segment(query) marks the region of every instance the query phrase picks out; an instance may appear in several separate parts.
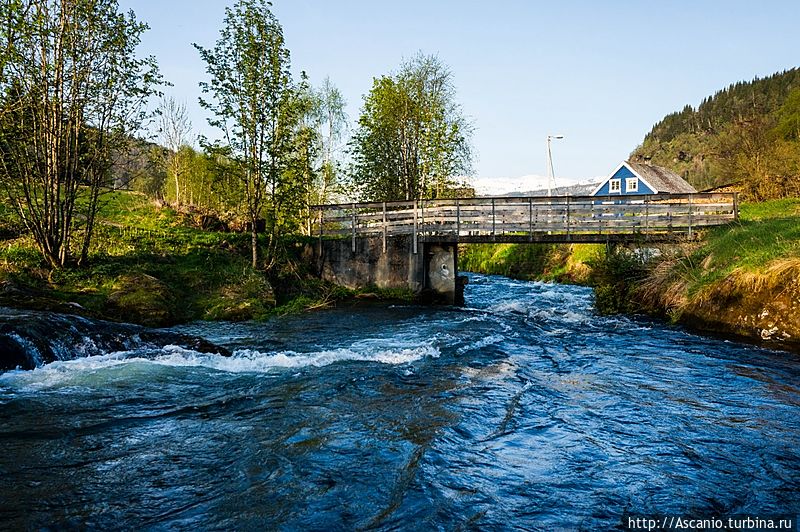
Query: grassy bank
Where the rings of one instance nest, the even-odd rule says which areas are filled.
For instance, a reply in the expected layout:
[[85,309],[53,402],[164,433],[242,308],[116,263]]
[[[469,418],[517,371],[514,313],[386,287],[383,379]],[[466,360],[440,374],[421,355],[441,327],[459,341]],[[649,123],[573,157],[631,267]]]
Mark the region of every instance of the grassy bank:
[[607,249],[601,245],[527,245],[523,244],[467,245],[459,248],[459,269],[522,279],[588,284],[594,286],[597,309],[603,313],[648,313],[700,330],[737,336],[795,350],[800,349],[800,199],[786,199],[741,206],[739,222],[705,231],[700,240],[662,246],[636,251],[622,247]]
[[644,312],[661,315],[672,321],[703,330],[735,335],[800,349],[800,198],[742,205],[740,222],[708,230],[700,241],[661,247],[656,255],[647,261],[625,250],[618,250],[595,265],[593,279],[596,289],[598,308],[602,311]]
[[604,246],[588,244],[556,245],[548,244],[471,244],[459,246],[459,270],[485,274],[502,275],[517,279],[550,281],[577,284],[587,284],[590,279],[591,269],[588,264],[604,254]]
[[283,267],[276,270],[268,277],[250,266],[249,235],[200,230],[193,215],[155,206],[145,196],[127,192],[115,192],[106,196],[100,216],[89,264],[81,268],[54,270],[46,269],[32,239],[24,235],[7,210],[0,212],[0,305],[78,313],[90,316],[154,326],[164,326],[198,319],[217,320],[265,319],[270,316],[320,307],[357,294],[314,279],[292,255],[294,246],[289,245]]

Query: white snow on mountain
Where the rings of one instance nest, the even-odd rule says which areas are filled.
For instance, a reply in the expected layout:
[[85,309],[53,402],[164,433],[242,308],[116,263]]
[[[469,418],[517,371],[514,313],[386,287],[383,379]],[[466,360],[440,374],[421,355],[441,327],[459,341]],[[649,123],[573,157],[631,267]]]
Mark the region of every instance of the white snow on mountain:
[[[547,189],[547,177],[538,175],[527,175],[515,178],[503,177],[475,177],[468,179],[478,196],[526,195],[531,192],[545,190]],[[586,186],[598,184],[605,177],[595,177],[579,179],[560,177],[555,177],[555,188],[560,188],[578,186]]]

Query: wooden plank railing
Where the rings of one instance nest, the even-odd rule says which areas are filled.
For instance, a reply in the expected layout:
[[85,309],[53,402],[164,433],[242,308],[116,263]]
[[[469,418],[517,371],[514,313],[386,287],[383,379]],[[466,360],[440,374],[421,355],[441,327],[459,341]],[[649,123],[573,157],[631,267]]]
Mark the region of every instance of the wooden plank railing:
[[692,235],[697,229],[729,223],[738,218],[737,196],[732,193],[697,193],[690,194],[623,196],[494,197],[490,198],[430,199],[410,201],[324,205],[312,207],[315,217],[311,232],[321,237],[350,237],[355,248],[357,237],[382,237],[385,246],[387,238],[400,235],[412,235],[415,253],[419,241],[483,242],[540,241],[543,234],[548,241],[586,241],[624,235],[651,237],[679,234]]

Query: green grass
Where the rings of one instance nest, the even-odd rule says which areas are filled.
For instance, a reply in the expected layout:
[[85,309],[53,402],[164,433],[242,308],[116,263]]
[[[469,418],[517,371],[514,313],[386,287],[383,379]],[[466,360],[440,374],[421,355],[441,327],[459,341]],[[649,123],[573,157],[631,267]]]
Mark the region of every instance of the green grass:
[[703,243],[683,260],[683,266],[692,282],[691,292],[693,292],[729,275],[735,268],[753,272],[762,270],[773,260],[800,258],[800,198],[778,200],[755,204],[742,204],[740,212],[740,220],[726,226],[709,230],[704,237]]
[[784,198],[786,199],[775,200],[759,203],[743,203],[740,207],[740,220],[746,222],[775,219],[790,218],[800,216],[800,198]]
[[501,275],[518,278],[535,278],[544,271],[548,258],[554,247],[550,245],[489,244],[470,244],[461,246],[459,250],[459,270],[496,275]]
[[79,304],[87,315],[151,325],[166,325],[197,319],[219,319],[230,320],[263,319],[277,313],[295,312],[354,295],[302,276],[304,272],[289,274],[277,272],[272,284],[263,273],[252,268],[250,262],[250,236],[245,234],[205,231],[191,227],[186,216],[168,208],[160,208],[142,195],[128,192],[113,192],[103,196],[88,264],[82,267],[53,270],[46,268],[31,238],[26,236],[0,236],[0,267],[0,285],[14,288],[0,294],[0,305],[25,305],[37,308],[58,310],[73,309]]
[[[800,198],[741,205],[740,219],[727,225],[706,230],[699,242],[688,242],[663,247],[660,254],[647,264],[637,260],[635,255],[621,251],[596,262],[592,281],[595,287],[597,306],[605,312],[633,312],[640,308],[648,312],[665,313],[673,319],[681,319],[684,309],[702,306],[703,301],[714,303],[725,301],[734,290],[750,293],[757,287],[775,286],[780,287],[786,284],[785,273],[800,265]],[[767,291],[762,297],[775,298],[780,294]]]

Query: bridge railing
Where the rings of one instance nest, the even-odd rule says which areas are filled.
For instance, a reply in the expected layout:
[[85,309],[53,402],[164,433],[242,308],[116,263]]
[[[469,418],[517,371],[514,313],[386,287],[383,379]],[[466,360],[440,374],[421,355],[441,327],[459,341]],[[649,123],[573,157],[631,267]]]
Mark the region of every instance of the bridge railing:
[[725,224],[738,218],[737,196],[732,193],[697,193],[689,194],[622,196],[497,197],[491,198],[431,199],[408,201],[342,204],[313,207],[314,219],[311,232],[321,237],[350,237],[354,242],[360,237],[389,237],[403,235],[413,235],[415,251],[418,240],[429,241],[481,242],[539,240],[541,235],[547,235],[550,240],[585,240],[587,236],[638,234],[648,236],[681,233],[690,235],[699,228]]

